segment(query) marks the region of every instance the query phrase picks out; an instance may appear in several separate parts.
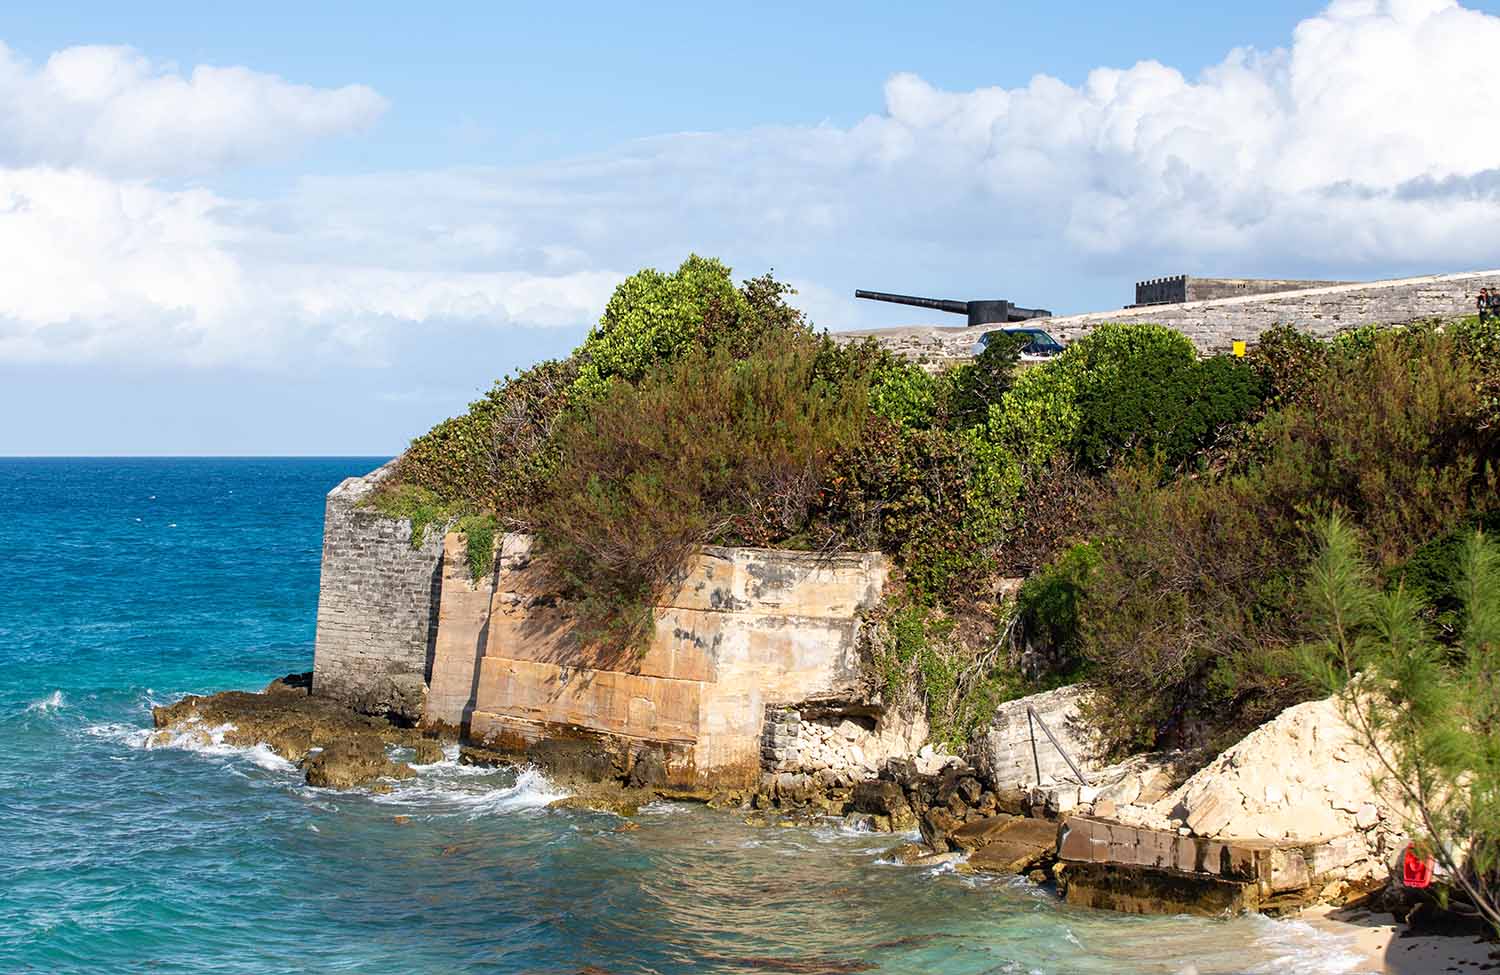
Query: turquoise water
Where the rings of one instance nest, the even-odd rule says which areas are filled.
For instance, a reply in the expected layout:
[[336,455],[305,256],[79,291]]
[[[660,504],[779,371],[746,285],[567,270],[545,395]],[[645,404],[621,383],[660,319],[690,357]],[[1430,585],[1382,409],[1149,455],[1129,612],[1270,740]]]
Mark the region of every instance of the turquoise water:
[[437,763],[388,796],[317,791],[265,749],[148,747],[149,707],[191,693],[253,687],[311,665],[324,492],[345,476],[367,472],[380,458],[271,460],[0,460],[0,925],[0,972],[441,972],[550,973],[847,972],[1042,973],[1356,971],[1354,960],[1339,941],[1296,922],[1129,917],[1067,909],[1030,884],[884,863],[892,838],[839,829],[753,828],[732,814],[666,802],[648,809],[632,833],[608,815],[544,809],[556,791],[542,778]]

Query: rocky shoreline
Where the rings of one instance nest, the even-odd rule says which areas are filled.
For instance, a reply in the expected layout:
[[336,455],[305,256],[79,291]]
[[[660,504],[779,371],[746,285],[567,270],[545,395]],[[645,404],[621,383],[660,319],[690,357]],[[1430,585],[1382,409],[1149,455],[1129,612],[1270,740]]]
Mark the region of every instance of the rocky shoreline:
[[[1362,877],[1335,886],[1305,884],[1290,892],[1270,882],[1276,856],[1285,861],[1286,847],[1195,836],[1127,824],[1100,814],[1121,812],[1109,790],[1137,813],[1191,790],[1204,791],[1204,772],[1225,780],[1254,774],[1255,763],[1235,754],[1179,784],[1160,762],[1134,761],[1111,787],[997,787],[987,771],[924,747],[920,755],[886,759],[873,777],[852,781],[846,777],[767,773],[758,789],[695,795],[649,785],[649,757],[633,776],[589,765],[590,750],[577,742],[510,755],[461,744],[459,760],[467,765],[535,766],[570,795],[550,802],[550,808],[598,810],[622,817],[620,831],[639,828],[633,819],[643,806],[658,799],[695,800],[761,827],[810,826],[836,819],[851,828],[895,834],[919,833],[921,842],[894,843],[887,856],[910,865],[952,864],[959,871],[1021,876],[1052,889],[1069,904],[1142,913],[1298,913],[1317,904],[1344,905],[1342,916],[1325,907],[1310,915],[1318,925],[1345,928],[1373,958],[1372,919],[1401,906],[1380,878]],[[311,695],[309,674],[281,677],[259,692],[233,691],[185,698],[153,709],[154,744],[216,740],[239,747],[263,746],[299,768],[309,786],[391,792],[394,782],[417,775],[413,766],[439,762],[456,739],[358,713],[337,702]],[[1182,843],[1190,862],[1132,866],[1129,852],[1114,847],[1106,859],[1091,861],[1077,850],[1104,835],[1107,849],[1119,829]],[[1399,922],[1382,926],[1384,948],[1398,935]],[[1464,956],[1487,957],[1490,947],[1479,943]],[[1424,952],[1444,951],[1449,940],[1440,938]],[[1306,712],[1292,718],[1306,724]]]
[[[622,769],[604,759],[619,752],[597,749],[587,737],[536,742],[514,755],[465,744],[459,750],[464,764],[536,767],[570,795],[553,803],[560,808],[588,808],[628,817],[658,798],[703,801],[711,808],[738,811],[750,825],[809,825],[833,817],[852,828],[891,833],[918,832],[922,842],[896,846],[892,856],[907,863],[957,862],[964,869],[1026,876],[1038,884],[1052,884],[1069,903],[1144,913],[1216,913],[1244,908],[1283,913],[1329,897],[1329,890],[1303,885],[1294,890],[1275,882],[1272,848],[1182,836],[1101,817],[1106,811],[1119,813],[1112,795],[1127,803],[1167,795],[1173,782],[1158,764],[1128,763],[1114,787],[1065,790],[997,784],[994,774],[925,746],[914,756],[886,757],[874,775],[766,773],[757,789],[697,793],[659,784],[649,748]],[[301,770],[309,786],[389,792],[394,781],[416,775],[411,765],[437,762],[455,738],[354,712],[338,702],[312,695],[309,675],[292,675],[272,682],[264,691],[192,696],[152,711],[162,742],[182,735],[247,747],[262,744]],[[1164,871],[1109,845],[1115,834],[1128,829],[1136,847],[1158,835],[1183,849]],[[1369,884],[1334,902],[1346,903],[1374,889]],[[1100,834],[1109,858],[1090,856]],[[1079,809],[1080,795],[1092,803]]]

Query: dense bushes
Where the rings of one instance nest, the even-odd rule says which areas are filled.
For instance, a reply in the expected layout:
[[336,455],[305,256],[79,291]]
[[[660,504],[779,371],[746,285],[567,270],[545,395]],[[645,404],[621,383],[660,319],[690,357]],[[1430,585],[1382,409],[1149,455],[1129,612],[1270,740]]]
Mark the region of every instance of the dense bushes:
[[1045,367],[1027,371],[990,412],[991,437],[1010,448],[1026,463],[1037,468],[1061,455],[1086,468],[1097,471],[1132,453],[1160,453],[1166,467],[1174,470],[1199,449],[1207,445],[1222,426],[1243,419],[1259,404],[1262,382],[1250,367],[1228,356],[1200,361],[1187,337],[1154,325],[1106,325],[1072,346]]
[[1213,742],[1216,736],[1236,734],[1309,692],[1285,667],[1285,650],[1297,641],[1304,620],[1297,579],[1308,558],[1309,527],[1317,517],[1337,509],[1361,527],[1370,554],[1392,577],[1429,541],[1497,507],[1493,453],[1480,373],[1455,336],[1415,329],[1362,336],[1303,351],[1309,382],[1286,370],[1272,385],[1280,404],[1244,433],[1233,466],[1214,476],[1163,482],[1157,468],[1132,468],[1113,475],[1111,497],[1098,507],[1094,528],[1100,555],[1080,605],[1079,637],[1097,690],[1093,710],[1114,752],[1171,743]]
[[856,371],[833,383],[816,374],[817,342],[794,336],[738,359],[726,348],[694,352],[647,375],[639,384],[612,383],[587,412],[570,413],[558,427],[556,474],[547,494],[536,506],[535,518],[545,564],[553,569],[566,590],[577,594],[577,609],[595,631],[626,637],[638,635],[649,622],[644,616],[661,587],[682,568],[694,545],[706,542],[762,545],[803,539],[830,456],[858,442],[867,416],[867,377]]
[[[541,560],[594,634],[628,642],[645,632],[649,608],[695,545],[712,542],[889,552],[897,569],[876,629],[884,635],[871,658],[887,689],[924,700],[937,734],[956,741],[999,698],[1082,672],[1096,689],[1089,706],[1110,751],[1216,740],[1311,692],[1287,662],[1305,627],[1298,578],[1309,557],[1308,524],[1336,507],[1357,524],[1384,578],[1439,579],[1454,549],[1439,540],[1498,511],[1495,461],[1500,395],[1500,348],[1493,325],[1358,331],[1328,343],[1273,329],[1248,358],[1198,358],[1185,336],[1151,325],[1105,325],[1045,364],[1019,368],[1016,342],[994,341],[976,361],[933,375],[869,342],[844,345],[814,335],[769,275],[735,285],[721,262],[691,256],[672,274],[646,270],[622,282],[586,343],[570,358],[525,370],[413,443],[399,465],[400,487],[380,502],[415,526],[458,523],[470,533],[471,572],[488,571],[486,537],[501,528],[537,533]],[[1030,575],[1014,605],[1000,597],[1002,576]],[[1436,622],[1457,605],[1451,593],[1434,595]]]
[[579,372],[575,360],[546,361],[497,383],[483,398],[472,403],[465,414],[443,421],[426,434],[414,440],[399,461],[398,477],[403,484],[427,490],[453,504],[502,513],[514,522],[520,518],[553,471],[552,427],[568,403],[568,393]]
[[743,289],[734,286],[730,269],[718,260],[690,255],[672,275],[649,268],[636,273],[616,288],[599,323],[577,353],[581,366],[573,388],[579,397],[598,397],[612,378],[634,383],[651,369],[694,348],[725,347],[736,359],[746,356],[770,334],[807,332],[803,316],[784,301],[791,289],[768,276],[748,281]]

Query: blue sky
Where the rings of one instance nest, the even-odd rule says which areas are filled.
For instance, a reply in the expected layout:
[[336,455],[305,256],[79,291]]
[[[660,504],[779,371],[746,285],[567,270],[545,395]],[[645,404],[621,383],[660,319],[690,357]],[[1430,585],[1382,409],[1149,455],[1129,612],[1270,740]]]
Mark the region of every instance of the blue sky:
[[13,6],[0,14],[0,426],[0,453],[390,453],[510,369],[565,352],[580,340],[616,280],[644,264],[673,265],[691,250],[723,256],[746,276],[771,268],[796,283],[817,324],[835,328],[910,323],[908,311],[853,302],[854,287],[1014,300],[1066,312],[1119,306],[1136,278],[1179,272],[1352,278],[1500,266],[1500,133],[1471,120],[1500,117],[1497,5],[1417,0],[1339,0],[1332,5],[1271,3],[1220,10],[1163,4],[702,5],[259,5],[207,12],[202,4]]

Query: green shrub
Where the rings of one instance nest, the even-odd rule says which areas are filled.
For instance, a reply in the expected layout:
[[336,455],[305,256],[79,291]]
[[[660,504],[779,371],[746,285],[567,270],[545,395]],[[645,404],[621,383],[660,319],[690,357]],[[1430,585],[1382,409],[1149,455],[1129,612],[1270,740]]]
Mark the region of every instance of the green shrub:
[[1269,502],[1282,512],[1344,510],[1361,529],[1383,570],[1397,565],[1426,540],[1460,523],[1471,511],[1487,509],[1495,492],[1493,434],[1487,429],[1475,368],[1456,350],[1453,338],[1442,334],[1388,332],[1371,340],[1367,352],[1333,356],[1324,373],[1291,404],[1268,415],[1254,433],[1259,453],[1251,468]]
[[1077,605],[1079,644],[1094,691],[1084,707],[1112,755],[1172,745],[1219,744],[1303,696],[1305,689],[1279,672],[1278,654],[1292,639],[1291,595],[1302,558],[1296,526],[1268,508],[1252,483],[1179,480],[1162,487],[1158,468],[1124,470],[1113,478],[1113,494],[1098,511],[1097,562],[1089,572]]
[[501,513],[517,528],[526,528],[526,513],[552,477],[555,453],[551,440],[552,428],[567,405],[569,388],[579,372],[575,361],[546,361],[497,383],[463,415],[446,420],[413,441],[399,461],[397,476],[403,484],[422,488],[443,499]]
[[1098,549],[1090,543],[1080,543],[1069,548],[1041,571],[1027,578],[1017,595],[1017,609],[1027,641],[1047,659],[1053,672],[1072,672],[1081,664],[1080,605],[1087,590],[1089,578],[1099,561]]
[[1028,341],[1024,336],[1013,333],[1003,333],[991,339],[973,361],[956,366],[943,374],[948,387],[947,425],[954,429],[968,429],[988,422],[990,405],[998,404],[1015,383],[1020,350]]
[[494,567],[495,539],[497,532],[497,522],[493,515],[485,514],[471,514],[461,517],[455,524],[453,530],[465,535],[466,551],[466,561],[472,580],[478,582],[490,573]]
[[726,348],[735,359],[746,356],[769,335],[808,332],[802,315],[784,301],[794,290],[768,276],[747,281],[743,289],[734,286],[730,268],[716,259],[690,255],[675,272],[668,274],[649,268],[630,276],[615,289],[599,323],[579,349],[580,369],[573,388],[577,399],[586,400],[600,396],[612,379],[637,382],[652,368],[697,348]]
[[1160,484],[1159,469],[1132,470],[1115,475],[1113,497],[1097,509],[1099,565],[1091,572],[1081,605],[1083,649],[1096,690],[1094,712],[1116,752],[1191,739],[1221,741],[1307,695],[1308,687],[1285,670],[1285,651],[1294,642],[1300,623],[1297,576],[1309,558],[1305,539],[1312,519],[1339,509],[1361,528],[1371,554],[1385,571],[1398,569],[1429,540],[1497,507],[1495,476],[1473,367],[1455,351],[1453,338],[1429,331],[1386,332],[1330,352],[1313,383],[1302,384],[1294,398],[1270,413],[1250,432],[1248,460],[1229,474]]
[[430,489],[416,485],[400,484],[379,490],[370,497],[368,504],[382,515],[389,518],[409,521],[411,525],[410,543],[414,549],[424,545],[430,527],[442,529],[460,515],[462,507],[441,499]]
[[877,371],[870,389],[870,406],[873,413],[901,427],[913,429],[925,429],[942,422],[945,405],[944,381],[909,363],[895,362]]
[[1114,384],[1121,368],[1140,361],[1144,368],[1159,362],[1165,367],[1181,367],[1196,360],[1192,343],[1180,333],[1152,325],[1104,324],[1084,339],[1077,341],[1051,361],[1022,372],[990,414],[991,438],[1011,446],[1029,465],[1039,468],[1061,451],[1073,452],[1084,418],[1083,403]]
[[987,576],[986,551],[1012,522],[1020,486],[1019,469],[1009,454],[974,431],[955,432],[938,427],[922,429],[902,428],[879,417],[870,423],[863,437],[832,460],[819,507],[819,529],[830,543],[855,548],[874,548],[894,554],[914,598],[928,604],[974,585],[977,578]]
[[[869,622],[874,626],[871,641],[873,665],[888,704],[921,706],[928,720],[930,738],[953,749],[961,748],[977,728],[992,718],[998,704],[1028,690],[1004,667],[994,640],[982,642],[962,638],[954,618],[939,609],[897,599]],[[993,620],[987,630],[993,634],[1002,620]]]
[[1253,369],[1227,356],[1200,362],[1190,341],[1180,333],[1159,326],[1105,324],[1051,361],[1022,373],[990,412],[988,437],[1014,451],[1031,469],[1039,469],[1061,453],[1085,468],[1102,471],[1116,459],[1137,452],[1161,454],[1168,469],[1175,469],[1208,443],[1221,426],[1244,419],[1259,402],[1261,382]]
[[837,385],[816,377],[818,343],[806,337],[769,343],[745,359],[737,359],[729,350],[697,351],[650,373],[637,385],[612,383],[588,411],[567,414],[557,430],[558,462],[552,488],[535,513],[543,563],[567,591],[587,629],[605,638],[631,644],[645,634],[654,600],[699,543],[766,545],[804,533],[830,455],[858,442],[866,421],[868,378],[854,373]]

